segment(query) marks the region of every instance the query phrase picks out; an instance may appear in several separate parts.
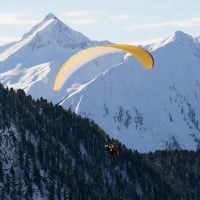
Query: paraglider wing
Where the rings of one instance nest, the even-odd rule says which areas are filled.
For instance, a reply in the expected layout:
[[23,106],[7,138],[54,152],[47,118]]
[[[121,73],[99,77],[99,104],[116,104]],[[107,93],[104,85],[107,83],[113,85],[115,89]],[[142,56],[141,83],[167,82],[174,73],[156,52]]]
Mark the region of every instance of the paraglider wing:
[[56,76],[53,89],[58,90],[62,87],[64,83],[72,74],[86,63],[98,57],[109,53],[121,51],[125,51],[129,53],[140,61],[143,66],[147,69],[151,69],[153,66],[153,62],[154,64],[153,58],[149,52],[144,49],[143,48],[131,45],[123,44],[108,44],[110,45],[105,45],[88,48],[81,51],[77,53],[68,59],[62,66],[58,72]]
[[146,69],[151,69],[153,67],[154,63],[153,57],[152,56],[148,51],[143,48],[137,46],[124,44],[113,44],[109,45],[105,45],[108,47],[119,48],[121,50],[125,51],[129,53],[134,57],[137,58],[144,67]]

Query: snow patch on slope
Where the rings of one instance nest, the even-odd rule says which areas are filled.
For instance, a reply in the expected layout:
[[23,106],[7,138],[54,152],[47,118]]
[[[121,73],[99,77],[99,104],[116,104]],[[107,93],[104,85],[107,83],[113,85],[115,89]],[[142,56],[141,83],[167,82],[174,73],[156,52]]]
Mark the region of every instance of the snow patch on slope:
[[2,83],[6,85],[10,88],[21,89],[25,90],[26,93],[28,93],[32,85],[33,85],[40,81],[47,84],[48,83],[48,79],[47,76],[51,70],[50,65],[50,63],[45,63],[43,64],[31,67],[27,69],[25,69],[21,68],[20,64],[19,64],[13,69],[3,73],[0,73],[0,79]]

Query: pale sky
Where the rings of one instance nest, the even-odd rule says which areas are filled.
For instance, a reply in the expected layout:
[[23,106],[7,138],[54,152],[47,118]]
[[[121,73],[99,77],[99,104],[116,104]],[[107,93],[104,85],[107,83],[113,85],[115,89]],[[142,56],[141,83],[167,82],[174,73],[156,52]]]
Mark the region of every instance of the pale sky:
[[200,36],[200,0],[136,0],[57,0],[7,0],[0,3],[0,45],[13,41],[19,40],[23,34],[30,30],[34,25],[43,20],[43,19],[48,13],[52,13],[73,29],[82,33],[93,40],[108,40],[112,42],[127,43],[144,43],[158,40],[166,37],[175,31],[180,30],[194,36]]

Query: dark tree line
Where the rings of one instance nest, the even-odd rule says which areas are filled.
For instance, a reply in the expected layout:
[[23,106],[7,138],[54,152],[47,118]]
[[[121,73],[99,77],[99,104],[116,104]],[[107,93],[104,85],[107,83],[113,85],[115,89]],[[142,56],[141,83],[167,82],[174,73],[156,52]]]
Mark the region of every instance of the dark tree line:
[[[181,199],[194,199],[199,193],[199,187],[195,187],[195,183],[199,185],[199,156],[198,152],[165,152],[157,152],[154,154],[140,154],[136,151],[129,150],[117,141],[115,141],[123,153],[118,157],[113,157],[107,154],[104,149],[104,145],[111,140],[100,127],[90,120],[76,115],[69,110],[67,111],[60,106],[55,106],[42,98],[35,100],[30,96],[26,96],[23,90],[4,89],[0,84],[0,190],[0,199],[40,199],[59,200],[63,199],[66,200],[91,200],[95,199],[104,200],[129,200],[146,199],[150,200]],[[188,176],[184,175],[188,172]]]

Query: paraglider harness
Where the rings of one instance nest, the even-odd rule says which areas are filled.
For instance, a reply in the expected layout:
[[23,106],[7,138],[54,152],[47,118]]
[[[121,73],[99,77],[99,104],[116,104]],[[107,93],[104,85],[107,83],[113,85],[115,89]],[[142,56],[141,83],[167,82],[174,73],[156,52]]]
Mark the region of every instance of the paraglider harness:
[[112,143],[108,144],[106,144],[105,147],[106,152],[112,155],[118,155],[116,156],[120,155],[120,152],[118,148],[117,150],[117,147]]

